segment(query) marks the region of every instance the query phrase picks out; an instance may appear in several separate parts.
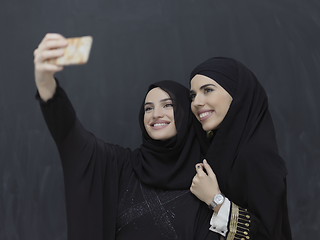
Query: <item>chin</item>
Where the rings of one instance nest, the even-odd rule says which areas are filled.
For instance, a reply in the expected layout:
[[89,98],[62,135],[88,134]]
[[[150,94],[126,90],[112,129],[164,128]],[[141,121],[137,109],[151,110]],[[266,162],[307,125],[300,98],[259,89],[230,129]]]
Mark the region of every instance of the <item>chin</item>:
[[158,136],[151,136],[152,139],[156,140],[163,141],[168,139],[168,137],[162,136],[156,135]]
[[202,127],[204,131],[209,131],[214,130],[219,126],[214,125],[210,124],[212,125],[208,124],[203,124]]
[[177,133],[175,129],[166,129],[166,131],[152,132],[148,132],[147,130],[148,135],[153,139],[155,140],[164,141],[174,137]]
[[203,127],[203,130],[206,131],[210,131],[211,129]]

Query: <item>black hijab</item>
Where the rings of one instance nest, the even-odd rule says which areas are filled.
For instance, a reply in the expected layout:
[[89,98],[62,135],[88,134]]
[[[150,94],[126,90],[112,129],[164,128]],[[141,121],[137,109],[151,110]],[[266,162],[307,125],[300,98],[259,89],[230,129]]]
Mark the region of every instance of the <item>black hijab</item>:
[[189,189],[191,185],[192,179],[195,173],[195,164],[201,160],[200,154],[201,154],[199,142],[197,140],[193,124],[195,119],[190,109],[189,90],[181,84],[169,80],[165,80],[149,85],[148,92],[152,89],[158,87],[168,93],[173,103],[175,123],[177,131],[177,135],[170,139],[165,141],[153,140],[148,134],[144,126],[144,100],[142,104],[139,115],[139,121],[142,134],[143,143],[136,154],[138,155],[133,161],[134,171],[142,182],[153,187],[165,189]]
[[[287,173],[285,162],[279,155],[276,140],[274,127],[269,110],[267,97],[263,88],[255,76],[249,69],[239,62],[230,58],[216,57],[203,62],[192,71],[190,78],[191,79],[197,74],[206,76],[214,80],[226,90],[233,98],[228,112],[218,129],[214,137],[211,141],[210,146],[205,157],[211,166],[217,177],[220,189],[232,202],[244,208],[259,218],[261,222],[258,232],[262,236],[273,236],[273,239],[281,239],[275,229],[288,224],[288,216],[279,216],[279,208],[282,204],[280,199],[286,199],[286,185],[285,180]],[[205,141],[203,137],[199,137],[200,141]],[[284,204],[286,206],[286,200]]]

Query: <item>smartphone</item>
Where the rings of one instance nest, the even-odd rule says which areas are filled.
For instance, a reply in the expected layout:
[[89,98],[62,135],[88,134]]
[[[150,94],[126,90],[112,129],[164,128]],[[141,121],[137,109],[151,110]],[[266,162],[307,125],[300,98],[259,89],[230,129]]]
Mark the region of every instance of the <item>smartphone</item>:
[[66,66],[67,65],[76,65],[83,64],[87,63],[89,57],[93,39],[91,36],[82,36],[84,37],[67,38],[68,43],[67,47],[64,47],[65,51],[64,55],[58,58],[52,59],[48,61],[49,63],[53,64]]

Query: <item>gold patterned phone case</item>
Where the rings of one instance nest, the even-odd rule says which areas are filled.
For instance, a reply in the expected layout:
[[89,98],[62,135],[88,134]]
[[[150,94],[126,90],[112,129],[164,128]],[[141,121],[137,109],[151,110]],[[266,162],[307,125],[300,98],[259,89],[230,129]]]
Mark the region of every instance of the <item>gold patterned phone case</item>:
[[64,56],[54,59],[49,60],[48,63],[59,65],[70,65],[85,64],[88,60],[91,48],[92,42],[92,37],[90,36],[82,36],[84,37],[69,38],[65,39],[68,41],[68,45],[65,49],[65,51]]

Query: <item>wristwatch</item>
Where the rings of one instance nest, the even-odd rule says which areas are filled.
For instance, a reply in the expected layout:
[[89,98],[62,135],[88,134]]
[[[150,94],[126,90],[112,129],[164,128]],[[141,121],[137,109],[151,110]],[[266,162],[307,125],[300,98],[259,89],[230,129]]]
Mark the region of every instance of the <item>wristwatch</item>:
[[215,195],[212,202],[207,206],[212,210],[217,206],[222,204],[223,203],[225,198],[223,194],[221,193],[219,193]]

